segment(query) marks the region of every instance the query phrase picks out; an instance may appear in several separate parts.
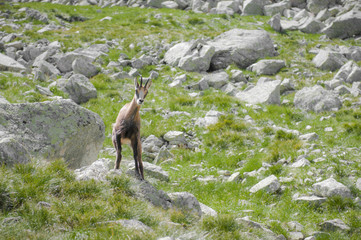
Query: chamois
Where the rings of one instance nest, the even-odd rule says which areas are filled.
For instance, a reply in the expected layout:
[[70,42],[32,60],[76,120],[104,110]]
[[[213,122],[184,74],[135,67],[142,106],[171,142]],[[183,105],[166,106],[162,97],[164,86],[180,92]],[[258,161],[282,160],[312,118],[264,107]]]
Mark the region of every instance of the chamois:
[[149,89],[153,81],[148,80],[143,87],[143,79],[141,76],[140,81],[140,86],[136,77],[134,80],[135,90],[135,94],[131,102],[124,105],[119,112],[115,123],[113,126],[112,137],[112,141],[114,146],[116,150],[116,156],[115,169],[119,169],[120,164],[122,156],[121,153],[122,148],[121,145],[124,144],[130,144],[133,150],[133,154],[135,163],[136,174],[138,174],[141,180],[144,180],[143,166],[142,159],[142,150],[140,136],[140,126],[141,128],[139,110],[145,99],[148,93],[148,89]]

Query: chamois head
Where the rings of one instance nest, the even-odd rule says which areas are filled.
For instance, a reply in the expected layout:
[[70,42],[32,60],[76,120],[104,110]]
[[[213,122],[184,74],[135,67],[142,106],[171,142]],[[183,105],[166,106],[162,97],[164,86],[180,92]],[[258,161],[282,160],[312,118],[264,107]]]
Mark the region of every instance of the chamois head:
[[142,105],[148,93],[148,90],[152,83],[152,81],[151,80],[147,80],[147,81],[143,87],[143,79],[141,76],[140,81],[140,86],[137,78],[134,79],[135,89],[135,94],[136,102],[138,105]]

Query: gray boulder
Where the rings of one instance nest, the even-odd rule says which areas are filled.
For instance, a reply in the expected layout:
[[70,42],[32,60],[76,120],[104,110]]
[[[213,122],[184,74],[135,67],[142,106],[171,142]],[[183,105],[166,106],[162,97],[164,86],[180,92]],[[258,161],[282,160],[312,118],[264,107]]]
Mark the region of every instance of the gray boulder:
[[138,220],[133,219],[129,220],[125,219],[119,219],[121,220],[111,221],[101,222],[101,224],[117,224],[121,226],[126,229],[138,232],[148,233],[153,232],[153,229],[148,226],[140,221]]
[[206,127],[210,125],[215,124],[218,122],[220,116],[223,115],[222,113],[217,111],[211,110],[210,110],[205,116],[204,118],[198,118],[195,124],[195,125],[202,126]]
[[147,6],[157,8],[162,8],[162,6],[163,8],[162,3],[168,0],[147,0]]
[[291,7],[291,3],[289,0],[285,0],[283,1],[267,5],[264,6],[264,14],[267,16],[272,16],[276,14],[280,14],[283,15],[284,10],[292,8]]
[[90,78],[98,74],[99,71],[97,67],[91,63],[88,59],[83,57],[79,57],[74,60],[72,64],[72,68],[75,74],[76,73],[81,74],[87,77],[88,78]]
[[[159,166],[152,164],[148,162],[143,162],[144,171],[146,174],[147,175],[156,179],[158,179],[164,181],[169,181],[169,174],[165,171]],[[135,164],[133,161],[129,164],[130,168],[130,170],[134,170],[135,168]]]
[[0,71],[9,71],[16,72],[25,71],[26,69],[24,66],[15,60],[5,55],[0,53]]
[[184,70],[189,71],[201,72],[209,70],[211,60],[215,50],[215,48],[206,44],[206,43],[200,40],[196,40],[198,41],[185,42],[177,44],[168,50],[165,54],[164,59],[166,63],[172,66],[177,66]]
[[77,180],[88,180],[92,179],[98,181],[104,181],[108,180],[106,178],[109,172],[109,169],[110,161],[111,160],[102,158],[97,160],[90,165],[89,166],[85,166],[81,168],[74,170],[75,175]]
[[233,15],[238,12],[240,11],[240,5],[239,1],[233,0],[235,1],[222,1],[218,2],[216,7],[215,9],[215,13],[218,14],[222,14]]
[[13,137],[8,137],[4,136],[4,132],[1,132],[0,139],[0,163],[3,164],[9,165],[26,163],[30,162],[30,156],[28,151]]
[[262,180],[251,188],[250,191],[252,193],[259,192],[257,191],[263,190],[267,192],[272,193],[276,192],[280,187],[280,184],[276,176],[272,175]]
[[105,135],[105,130],[104,123],[98,115],[88,110],[77,105],[72,100],[56,100],[58,101],[36,103],[16,104],[0,104],[0,120],[2,123],[0,127],[0,132],[6,133],[0,136],[2,142],[5,146],[9,146],[8,151],[4,151],[0,156],[8,154],[17,150],[20,157],[17,159],[25,162],[27,153],[33,158],[50,160],[63,159],[68,163],[71,168],[77,168],[90,164],[95,161],[102,146]]
[[360,82],[361,80],[361,69],[356,63],[352,61],[348,61],[347,63],[342,66],[336,74],[334,78],[335,79],[350,83],[356,82]]
[[208,44],[215,47],[215,53],[212,58],[210,66],[210,70],[216,70],[223,69],[233,63],[241,68],[245,68],[257,61],[258,59],[270,56],[274,56],[277,55],[272,41],[269,35],[266,31],[262,30],[252,30],[236,29],[232,29],[232,30],[225,32],[218,36],[213,40]]
[[218,71],[220,72],[215,72],[205,75],[204,75],[203,79],[207,82],[209,86],[214,88],[216,89],[220,89],[226,84],[229,82],[229,78],[228,74],[224,71]]
[[59,79],[56,83],[56,84],[59,88],[59,89],[68,94],[71,99],[78,104],[84,103],[86,102],[92,98],[97,98],[97,92],[93,84],[90,82],[88,78],[83,75],[79,74],[75,74],[68,79],[63,79],[65,78]]
[[168,194],[172,201],[173,206],[182,211],[183,212],[190,212],[200,217],[202,216],[202,212],[200,204],[194,195],[190,193],[186,192],[173,192],[175,193],[170,193]]
[[60,71],[54,66],[50,63],[44,60],[39,60],[41,61],[37,61],[36,65],[42,73],[48,76],[52,76],[55,77],[60,75]]
[[26,12],[26,17],[32,19],[38,20],[44,23],[48,23],[49,21],[47,14],[39,12],[38,10],[32,9],[26,9],[25,14]]
[[322,223],[320,225],[322,231],[344,231],[346,232],[352,229],[347,225],[340,219],[332,219],[334,220],[329,220]]
[[261,60],[256,63],[253,64],[246,69],[255,72],[259,75],[273,75],[277,73],[280,69],[286,66],[285,61],[283,60],[265,59],[267,60]]
[[326,197],[339,196],[345,198],[352,198],[351,190],[341,183],[337,182],[334,178],[330,178],[328,179],[318,183],[313,184],[313,189],[315,194],[322,197]]
[[347,60],[341,53],[324,50],[320,50],[318,54],[314,57],[312,61],[315,65],[316,67],[321,69],[324,70],[334,71],[338,69],[344,65],[347,61]]
[[245,0],[243,3],[243,10],[242,15],[263,15],[264,11],[264,6],[271,3],[269,0]]
[[313,17],[309,17],[297,28],[301,31],[305,33],[319,33],[325,26],[325,24]]
[[348,38],[356,36],[361,34],[361,12],[359,11],[350,11],[337,17],[336,18],[331,24],[322,30],[322,33],[326,34],[329,38]]
[[242,101],[244,101],[251,104],[280,104],[280,87],[281,81],[279,80],[274,80],[276,81],[271,81],[267,82],[259,83],[254,87],[248,90],[243,91],[236,94],[236,97]]
[[217,217],[218,213],[213,209],[206,205],[202,203],[199,203],[201,208],[202,214],[202,216],[208,216]]
[[163,138],[167,141],[168,141],[170,145],[180,145],[185,144],[187,143],[185,138],[185,134],[183,132],[179,131],[170,131],[166,133]]
[[280,32],[282,31],[281,20],[281,16],[280,14],[276,14],[267,22],[275,31]]
[[327,91],[320,86],[316,85],[312,87],[306,87],[296,93],[294,99],[294,103],[295,107],[309,111],[313,111],[317,112],[328,111],[337,109],[341,109],[342,104],[340,100],[337,95],[336,95],[331,91]]
[[315,14],[316,14],[321,11],[321,10],[326,9],[333,5],[335,5],[336,1],[337,0],[307,0],[307,9],[311,12]]

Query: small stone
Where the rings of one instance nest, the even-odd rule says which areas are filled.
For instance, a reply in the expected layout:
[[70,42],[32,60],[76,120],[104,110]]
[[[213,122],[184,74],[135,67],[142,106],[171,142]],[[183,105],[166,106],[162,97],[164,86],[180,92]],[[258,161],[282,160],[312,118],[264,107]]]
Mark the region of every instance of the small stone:
[[274,193],[275,192],[280,188],[280,184],[276,176],[272,175],[264,179],[252,187],[250,190],[251,193],[254,193],[260,190],[264,190],[270,193]]

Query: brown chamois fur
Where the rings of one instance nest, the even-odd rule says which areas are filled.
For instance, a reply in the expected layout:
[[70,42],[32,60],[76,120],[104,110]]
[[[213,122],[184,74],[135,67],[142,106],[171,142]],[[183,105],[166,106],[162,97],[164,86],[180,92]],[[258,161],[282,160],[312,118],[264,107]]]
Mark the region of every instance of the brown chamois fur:
[[149,79],[143,87],[143,78],[141,76],[141,82],[139,86],[137,77],[134,80],[135,90],[135,94],[131,102],[124,105],[119,112],[115,123],[113,126],[112,138],[113,144],[116,150],[116,156],[115,169],[119,169],[120,164],[122,156],[121,153],[122,148],[122,144],[130,144],[133,150],[133,154],[135,162],[136,175],[137,173],[143,181],[144,177],[142,158],[142,151],[140,135],[140,126],[141,128],[140,120],[141,122],[139,111],[142,104],[144,100],[148,93],[148,90],[152,83]]

